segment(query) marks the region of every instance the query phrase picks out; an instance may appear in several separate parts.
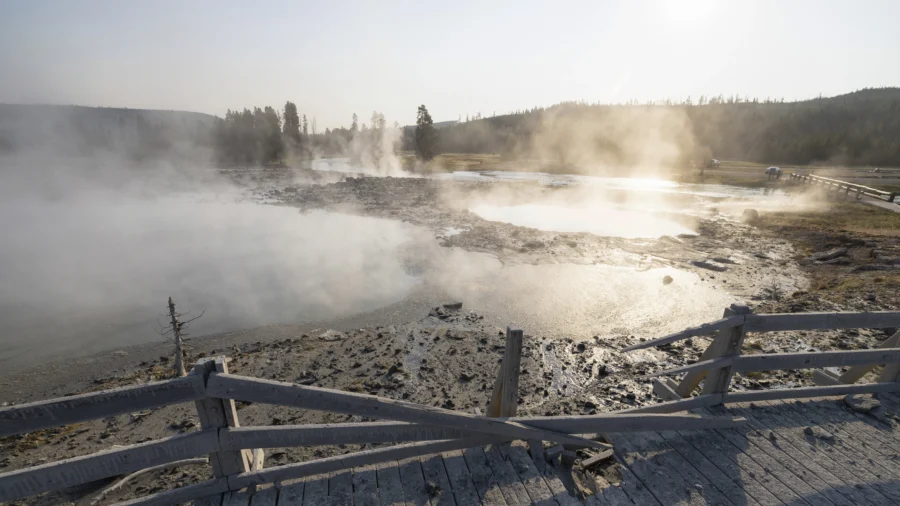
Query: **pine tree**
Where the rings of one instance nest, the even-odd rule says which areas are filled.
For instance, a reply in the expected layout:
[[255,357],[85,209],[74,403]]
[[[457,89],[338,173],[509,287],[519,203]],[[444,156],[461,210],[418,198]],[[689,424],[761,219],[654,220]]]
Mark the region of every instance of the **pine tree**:
[[425,105],[419,105],[417,113],[417,117],[415,133],[415,140],[417,157],[423,160],[432,160],[437,153],[437,133],[433,125],[433,121]]

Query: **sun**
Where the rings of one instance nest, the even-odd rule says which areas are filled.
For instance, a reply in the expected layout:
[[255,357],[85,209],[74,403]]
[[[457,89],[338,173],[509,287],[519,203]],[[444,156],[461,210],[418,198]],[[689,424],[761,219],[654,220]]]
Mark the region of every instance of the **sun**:
[[717,5],[717,0],[661,0],[663,11],[670,22],[678,24],[688,24],[700,22],[706,20]]

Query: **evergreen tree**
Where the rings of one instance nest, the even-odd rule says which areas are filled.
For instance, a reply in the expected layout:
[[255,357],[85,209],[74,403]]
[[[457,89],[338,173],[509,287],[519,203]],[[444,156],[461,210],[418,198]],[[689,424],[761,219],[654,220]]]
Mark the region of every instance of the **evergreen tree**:
[[283,126],[282,132],[286,137],[299,144],[301,140],[300,133],[300,123],[296,105],[289,101],[284,105],[283,116]]
[[437,153],[437,133],[433,125],[433,121],[425,105],[418,106],[415,134],[416,156],[423,160],[432,160]]

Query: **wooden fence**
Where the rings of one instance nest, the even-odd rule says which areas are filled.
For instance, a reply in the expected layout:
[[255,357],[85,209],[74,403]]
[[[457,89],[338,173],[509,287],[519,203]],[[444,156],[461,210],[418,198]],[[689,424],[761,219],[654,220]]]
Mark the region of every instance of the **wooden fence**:
[[819,176],[793,173],[790,176],[791,180],[813,185],[821,186],[827,190],[833,190],[836,196],[840,196],[842,191],[844,192],[844,199],[849,198],[851,192],[855,192],[855,196],[857,200],[864,195],[893,203],[896,196],[896,192],[889,192],[861,185]]
[[[743,355],[742,346],[746,332],[757,332],[862,328],[900,328],[900,312],[754,314],[745,306],[733,305],[725,311],[722,319],[656,339],[625,348],[625,352],[668,344],[700,335],[715,335],[713,340],[696,363],[670,369],[649,375],[653,377],[685,374],[679,383],[670,378],[654,379],[654,393],[672,401],[626,411],[630,413],[664,413],[729,403],[864,393],[895,392],[900,391],[900,331],[894,334],[875,349]],[[735,372],[744,372],[801,369],[813,369],[850,366],[849,370],[839,375],[823,370],[813,372],[813,382],[820,386],[811,387],[729,392],[732,377]],[[852,384],[880,365],[885,366],[876,383]],[[699,386],[702,380],[703,384],[700,396],[690,397]]]
[[[609,448],[606,444],[577,435],[590,433],[720,428],[741,426],[743,419],[692,415],[613,413],[585,416],[515,417],[522,336],[521,330],[508,328],[507,347],[488,410],[493,418],[374,396],[229,374],[225,357],[200,360],[187,377],[0,408],[0,435],[8,436],[179,403],[194,402],[202,425],[200,430],[168,438],[113,449],[0,474],[0,501],[7,501],[101,480],[172,462],[208,455],[214,479],[120,503],[131,505],[169,505],[249,487],[399,459],[519,439],[533,442],[549,441],[582,447]],[[263,403],[382,419],[390,421],[331,424],[240,427],[234,400]],[[263,468],[263,448],[376,443],[399,443],[394,445],[310,461]]]

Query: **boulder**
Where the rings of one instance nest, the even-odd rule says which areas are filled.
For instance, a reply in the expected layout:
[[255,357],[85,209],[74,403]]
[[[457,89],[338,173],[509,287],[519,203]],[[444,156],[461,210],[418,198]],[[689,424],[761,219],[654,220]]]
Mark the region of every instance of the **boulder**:
[[848,252],[847,248],[835,248],[830,250],[816,253],[810,256],[810,260],[822,262],[834,259],[839,257],[846,256]]
[[759,212],[755,209],[749,208],[744,210],[741,217],[741,221],[745,223],[751,223],[756,222],[759,218]]

